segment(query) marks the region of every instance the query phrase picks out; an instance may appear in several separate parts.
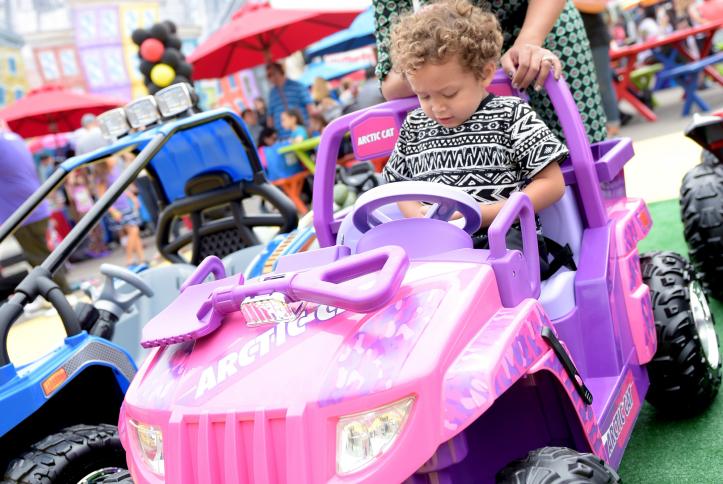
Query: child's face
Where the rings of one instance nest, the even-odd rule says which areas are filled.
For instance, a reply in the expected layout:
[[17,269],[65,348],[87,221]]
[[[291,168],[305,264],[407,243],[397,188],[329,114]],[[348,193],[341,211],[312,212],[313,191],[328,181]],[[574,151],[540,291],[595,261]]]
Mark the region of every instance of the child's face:
[[294,117],[289,115],[285,113],[281,113],[281,123],[284,129],[289,130],[293,130],[296,126],[296,121]]
[[256,114],[254,111],[249,111],[244,114],[243,117],[244,122],[248,125],[256,125],[258,121]]
[[494,71],[494,63],[489,63],[479,77],[462,67],[456,57],[451,58],[442,64],[426,64],[412,73],[407,73],[407,78],[412,89],[418,96],[422,108],[427,115],[446,128],[452,128],[460,125],[470,118],[481,102],[488,94],[486,89],[490,84]]

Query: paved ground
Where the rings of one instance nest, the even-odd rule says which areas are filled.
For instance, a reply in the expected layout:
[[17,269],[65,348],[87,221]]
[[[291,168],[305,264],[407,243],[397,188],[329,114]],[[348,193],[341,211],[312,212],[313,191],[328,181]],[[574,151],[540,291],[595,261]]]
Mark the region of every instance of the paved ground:
[[[635,117],[629,125],[623,127],[622,135],[633,139],[636,155],[627,165],[625,170],[628,195],[643,198],[648,202],[677,198],[682,177],[691,167],[699,162],[700,152],[698,145],[684,136],[683,131],[692,120],[692,116],[686,117],[681,116],[682,105],[680,89],[670,89],[656,94],[656,99],[660,105],[655,111],[659,118],[655,123],[648,122],[641,117]],[[701,95],[714,110],[723,108],[723,88],[717,86],[701,91]]]

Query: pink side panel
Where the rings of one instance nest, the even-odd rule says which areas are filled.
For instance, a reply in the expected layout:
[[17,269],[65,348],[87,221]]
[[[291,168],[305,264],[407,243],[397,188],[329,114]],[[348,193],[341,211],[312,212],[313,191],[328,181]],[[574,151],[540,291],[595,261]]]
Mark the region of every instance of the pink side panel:
[[624,294],[625,306],[636,352],[638,364],[645,364],[651,360],[656,350],[656,336],[649,289],[642,281],[641,268],[636,244],[648,234],[652,226],[652,220],[646,204],[641,199],[627,198],[620,198],[607,202],[608,212],[614,224],[614,230],[613,234],[616,249],[613,256],[617,257]]
[[547,370],[554,374],[563,385],[575,408],[591,449],[600,456],[606,457],[592,407],[584,403],[575,390],[572,382],[554,354],[541,336],[543,326],[553,327],[537,302],[527,300],[515,309],[501,309],[468,345],[451,366],[444,378],[443,389],[443,438],[449,439],[470,424],[490,407],[496,399],[511,387],[523,375]]

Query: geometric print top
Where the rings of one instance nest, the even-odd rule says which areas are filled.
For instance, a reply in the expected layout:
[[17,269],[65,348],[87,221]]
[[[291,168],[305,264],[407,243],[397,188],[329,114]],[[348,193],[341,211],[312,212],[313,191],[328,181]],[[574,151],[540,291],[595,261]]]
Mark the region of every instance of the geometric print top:
[[383,171],[383,175],[387,181],[428,181],[461,188],[481,203],[490,203],[507,200],[513,192],[520,190],[538,173],[551,162],[561,162],[568,156],[568,150],[539,118],[530,106],[517,97],[497,96],[489,94],[470,118],[459,126],[452,128],[446,128],[430,118],[419,108],[409,113],[403,124],[395,147]]

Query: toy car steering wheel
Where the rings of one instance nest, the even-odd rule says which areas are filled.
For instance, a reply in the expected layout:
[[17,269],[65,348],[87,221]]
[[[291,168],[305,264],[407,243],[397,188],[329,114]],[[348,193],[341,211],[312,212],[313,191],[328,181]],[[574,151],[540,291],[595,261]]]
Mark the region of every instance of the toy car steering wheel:
[[[132,305],[137,299],[143,295],[149,297],[153,297],[153,291],[149,285],[141,278],[136,274],[129,270],[121,267],[109,264],[101,264],[100,271],[106,278],[102,290],[96,301],[95,306],[100,310],[105,310],[111,313],[118,319],[125,312],[129,311]],[[116,279],[124,282],[131,286],[134,290],[129,293],[121,294],[116,290],[115,283]]]
[[378,186],[361,195],[355,204],[352,216],[353,224],[361,233],[365,233],[376,226],[394,219],[376,209],[389,204],[404,201],[421,201],[433,203],[424,217],[448,222],[456,211],[461,212],[465,222],[462,229],[470,234],[474,234],[479,228],[482,221],[479,203],[470,195],[460,189],[436,183],[419,181],[404,181]]

